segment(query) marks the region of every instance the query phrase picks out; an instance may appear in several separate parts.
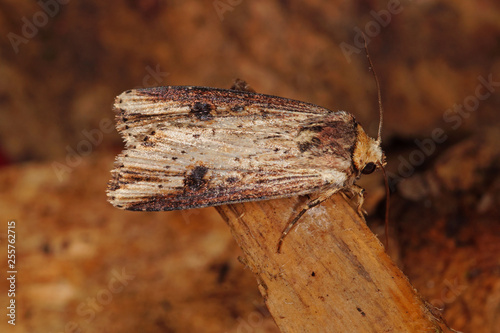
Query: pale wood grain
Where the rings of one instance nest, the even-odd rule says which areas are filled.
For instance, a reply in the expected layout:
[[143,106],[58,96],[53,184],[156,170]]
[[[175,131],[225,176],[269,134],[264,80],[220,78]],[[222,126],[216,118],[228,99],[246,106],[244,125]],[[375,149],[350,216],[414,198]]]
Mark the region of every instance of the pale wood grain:
[[259,288],[271,313],[282,332],[441,332],[439,325],[406,277],[386,254],[382,245],[366,225],[364,221],[339,194],[321,205],[308,211],[285,239],[281,255],[276,252],[277,242],[285,225],[296,213],[300,199],[295,198],[227,205],[219,207],[219,211],[229,225],[236,240],[246,255],[247,264],[257,277]]

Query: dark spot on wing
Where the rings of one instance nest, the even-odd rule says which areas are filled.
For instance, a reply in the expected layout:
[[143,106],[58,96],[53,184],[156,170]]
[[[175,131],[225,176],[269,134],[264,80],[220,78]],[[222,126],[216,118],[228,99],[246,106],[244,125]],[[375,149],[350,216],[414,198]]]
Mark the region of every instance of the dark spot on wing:
[[236,177],[228,177],[226,180],[226,182],[231,184],[236,182],[240,180]]
[[245,106],[243,105],[238,105],[231,107],[231,110],[235,112],[239,112],[244,111]]
[[313,126],[306,128],[309,130],[313,132],[320,132],[322,131],[324,127],[320,125],[316,125],[318,126]]
[[[344,121],[340,120],[333,120],[329,121],[325,121],[321,122],[315,121],[302,125],[299,131],[299,133],[304,131],[308,131],[312,132],[317,133],[321,132],[325,130],[330,132],[335,131],[340,132],[345,128],[346,124]],[[341,135],[341,133],[337,133],[339,134],[335,134],[336,136]]]
[[[108,184],[108,191],[114,191],[121,188],[120,184],[117,182],[112,182]],[[111,198],[114,200],[114,197]]]
[[184,180],[184,186],[186,190],[191,191],[198,191],[205,187],[208,182],[208,181],[205,177],[209,169],[203,166],[197,166],[188,174],[187,174]]
[[315,147],[317,147],[317,144],[314,144],[311,139],[311,141],[299,142],[298,145],[299,151],[303,153],[304,152],[308,150],[310,150]]
[[194,115],[197,119],[204,121],[210,120],[213,119],[213,114],[211,114],[211,112],[214,108],[212,104],[206,103],[196,102],[191,108],[190,113]]
[[193,134],[193,138],[199,138],[200,136],[200,134]]

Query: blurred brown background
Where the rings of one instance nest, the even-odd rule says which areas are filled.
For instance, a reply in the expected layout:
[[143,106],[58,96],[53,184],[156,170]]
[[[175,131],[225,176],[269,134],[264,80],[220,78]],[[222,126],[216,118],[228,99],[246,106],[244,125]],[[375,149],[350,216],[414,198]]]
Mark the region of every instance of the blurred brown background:
[[[106,202],[105,189],[115,155],[123,145],[113,126],[113,98],[125,89],[165,85],[197,85],[227,88],[236,77],[246,80],[256,91],[306,101],[332,109],[349,110],[372,136],[376,135],[378,117],[375,85],[360,43],[360,30],[367,34],[370,53],[381,82],[385,116],[383,138],[393,190],[391,212],[391,254],[424,298],[440,309],[451,327],[468,332],[500,332],[500,178],[499,117],[500,95],[500,5],[493,0],[473,1],[262,1],[225,0],[205,1],[77,1],[61,0],[21,1],[5,0],[0,3],[1,50],[0,75],[0,221],[2,277],[7,270],[7,222],[16,221],[16,327],[7,324],[5,313],[0,323],[3,332],[278,332],[261,299],[254,276],[236,259],[241,255],[227,228],[213,208],[168,213],[140,213],[119,211]],[[364,178],[369,225],[382,236],[383,193],[379,174]],[[0,283],[0,306],[7,314],[9,283],[4,277]]]

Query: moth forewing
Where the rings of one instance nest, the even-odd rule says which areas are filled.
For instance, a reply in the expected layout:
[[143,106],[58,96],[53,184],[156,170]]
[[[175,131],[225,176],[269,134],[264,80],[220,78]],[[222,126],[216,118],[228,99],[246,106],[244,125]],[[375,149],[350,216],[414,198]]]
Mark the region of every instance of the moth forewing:
[[174,86],[126,91],[116,98],[115,107],[118,130],[125,140],[125,149],[117,158],[108,189],[108,200],[117,207],[132,210],[171,210],[220,205],[230,203],[286,197],[336,190],[351,186],[366,164],[382,156],[380,148],[373,145],[375,141],[367,136],[351,114],[342,111],[334,112],[311,104],[279,97],[242,91],[197,87],[182,87]]

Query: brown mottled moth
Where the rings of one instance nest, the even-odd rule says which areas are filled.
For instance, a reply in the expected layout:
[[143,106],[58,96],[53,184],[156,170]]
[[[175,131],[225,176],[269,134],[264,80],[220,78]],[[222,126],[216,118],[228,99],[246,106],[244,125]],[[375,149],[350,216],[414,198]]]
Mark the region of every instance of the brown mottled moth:
[[308,203],[283,232],[278,244],[278,253],[285,236],[306,210],[321,203],[335,193],[342,190],[362,194],[354,183],[361,174],[367,174],[384,165],[384,156],[380,146],[380,122],[378,139],[370,138],[350,113],[343,111],[334,112],[315,105],[295,100],[252,92],[242,80],[231,89],[222,89],[188,86],[170,86],[126,91],[116,98],[115,105],[117,129],[125,141],[125,150],[117,157],[108,190],[109,201],[115,206],[123,209],[145,211],[177,210],[319,193],[318,197]]

